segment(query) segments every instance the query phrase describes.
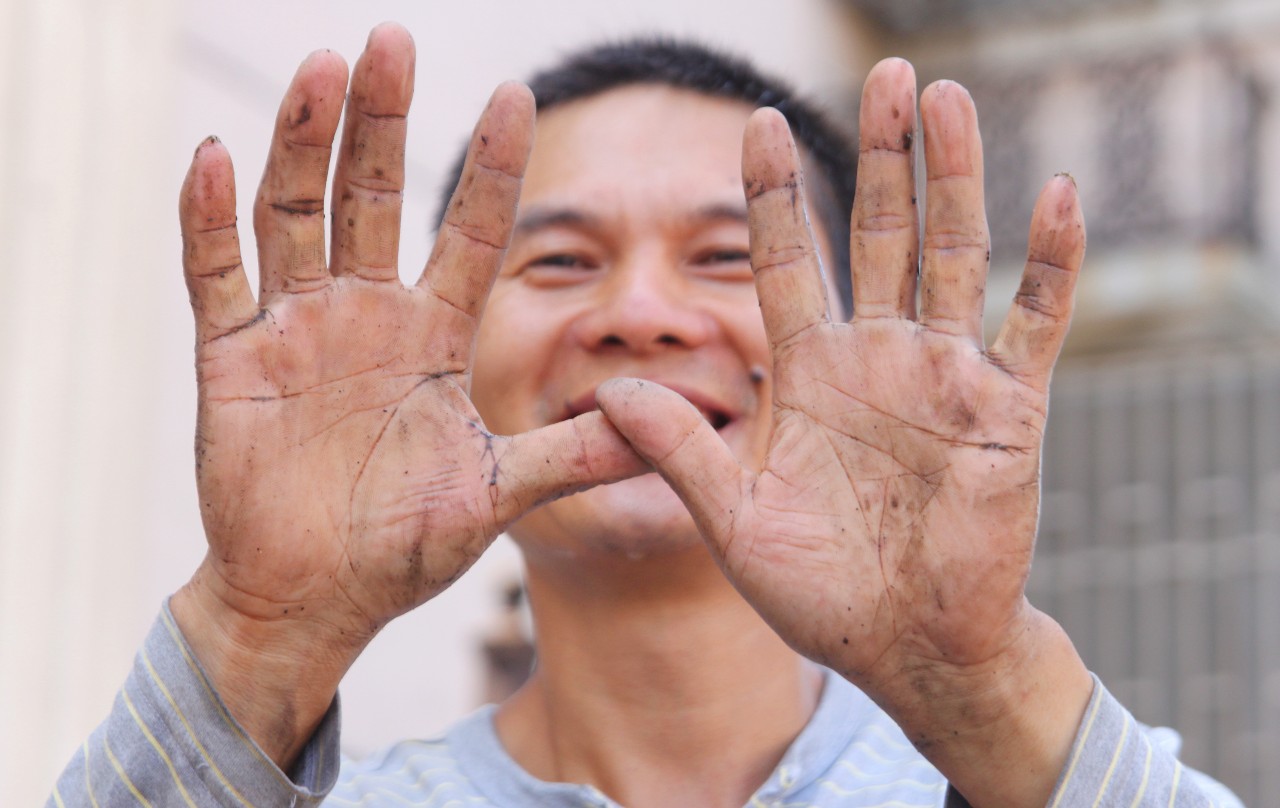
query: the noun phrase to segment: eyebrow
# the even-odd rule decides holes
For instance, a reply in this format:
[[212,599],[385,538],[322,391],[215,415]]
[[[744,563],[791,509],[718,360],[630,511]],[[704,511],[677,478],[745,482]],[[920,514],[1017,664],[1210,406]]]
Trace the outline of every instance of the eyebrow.
[[515,226],[515,233],[522,234],[557,227],[567,227],[577,229],[591,229],[598,224],[598,218],[575,209],[569,208],[555,208],[539,209],[535,209],[521,216]]
[[745,203],[741,205],[731,204],[714,204],[703,207],[695,211],[691,217],[692,220],[711,222],[725,220],[746,224],[749,220]]
[[[582,230],[593,230],[600,226],[600,217],[575,208],[534,208],[520,217],[515,226],[515,233],[523,235],[533,232],[560,227]],[[687,216],[687,221],[705,223],[724,221],[746,224],[748,219],[745,203],[741,205],[718,203],[714,203],[697,209]]]

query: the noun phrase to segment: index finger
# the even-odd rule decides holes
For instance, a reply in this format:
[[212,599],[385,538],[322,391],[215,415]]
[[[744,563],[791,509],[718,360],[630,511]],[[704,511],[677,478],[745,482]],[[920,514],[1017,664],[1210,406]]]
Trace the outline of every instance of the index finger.
[[784,117],[776,110],[766,108],[754,111],[748,122],[743,146],[743,180],[747,198],[751,263],[767,335],[774,351],[798,334],[812,326],[829,321],[828,301],[819,258],[806,212],[803,175],[797,150]]
[[459,181],[450,200],[431,256],[418,283],[460,315],[460,326],[473,334],[511,238],[524,172],[533,143],[534,99],[527,87],[516,82],[506,82],[495,90],[473,133]]

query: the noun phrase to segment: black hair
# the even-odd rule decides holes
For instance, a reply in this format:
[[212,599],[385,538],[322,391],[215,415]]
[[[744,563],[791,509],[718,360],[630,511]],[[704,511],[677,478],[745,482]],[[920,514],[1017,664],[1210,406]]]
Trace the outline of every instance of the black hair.
[[[846,311],[851,311],[851,283],[849,275],[850,218],[855,190],[856,153],[852,138],[845,134],[812,102],[801,97],[786,83],[761,73],[747,61],[697,43],[661,37],[648,37],[600,45],[570,55],[556,65],[535,74],[529,83],[539,111],[632,84],[659,84],[746,103],[754,107],[775,107],[786,119],[803,155],[808,157],[820,176],[807,176],[810,197],[815,201],[816,212],[830,238],[832,251],[824,271],[833,274]],[[437,223],[441,220],[461,173],[465,152],[457,158],[444,186]]]

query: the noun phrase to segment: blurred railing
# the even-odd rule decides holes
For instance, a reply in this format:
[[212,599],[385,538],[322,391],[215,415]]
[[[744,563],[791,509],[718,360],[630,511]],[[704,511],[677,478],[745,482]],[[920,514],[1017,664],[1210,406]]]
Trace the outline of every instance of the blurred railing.
[[1280,520],[1280,343],[1202,349],[1199,353],[1113,359],[1064,367],[1055,380],[1046,445],[1041,531],[1030,587],[1032,601],[1062,622],[1088,664],[1141,721],[1175,727],[1184,734],[1184,760],[1229,784],[1249,805],[1264,805],[1263,795],[1280,794]]

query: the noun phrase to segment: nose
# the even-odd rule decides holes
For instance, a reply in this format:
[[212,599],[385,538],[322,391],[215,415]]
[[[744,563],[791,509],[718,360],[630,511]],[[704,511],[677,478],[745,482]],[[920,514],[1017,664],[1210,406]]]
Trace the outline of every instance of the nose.
[[655,257],[647,259],[638,257],[609,269],[607,277],[596,287],[592,304],[574,324],[574,335],[581,345],[591,351],[614,350],[644,354],[679,348],[691,349],[706,343],[714,329],[714,319],[701,307],[698,296],[673,262]]

